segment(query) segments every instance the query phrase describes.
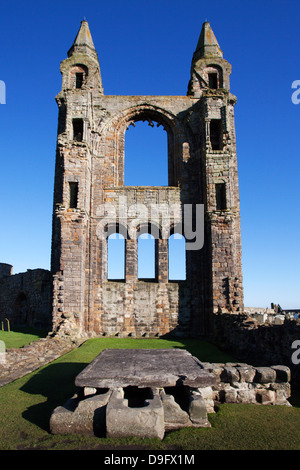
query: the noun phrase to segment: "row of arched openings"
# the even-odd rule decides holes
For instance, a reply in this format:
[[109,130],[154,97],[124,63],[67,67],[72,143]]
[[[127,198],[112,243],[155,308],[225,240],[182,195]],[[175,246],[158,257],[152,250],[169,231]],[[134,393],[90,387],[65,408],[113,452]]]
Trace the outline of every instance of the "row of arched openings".
[[[142,233],[137,240],[137,265],[138,279],[156,280],[157,276],[155,239],[153,235],[149,233]],[[126,245],[124,236],[119,233],[113,233],[107,237],[107,280],[125,280],[125,267]],[[175,233],[168,238],[168,279],[172,281],[186,280],[186,252],[185,239],[181,234]]]

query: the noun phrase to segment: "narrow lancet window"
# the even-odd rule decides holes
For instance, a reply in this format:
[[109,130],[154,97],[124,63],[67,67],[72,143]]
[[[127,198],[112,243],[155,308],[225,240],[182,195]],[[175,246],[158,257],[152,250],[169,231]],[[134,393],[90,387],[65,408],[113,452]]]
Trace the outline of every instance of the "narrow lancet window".
[[209,88],[212,89],[217,89],[218,87],[218,77],[217,73],[209,73],[208,76]]
[[78,141],[80,141],[79,142],[83,140],[83,120],[81,119],[73,119],[73,140]]
[[81,72],[77,73],[76,74],[76,89],[81,89],[83,84],[84,76],[85,75]]
[[77,208],[78,204],[78,182],[69,182],[69,207],[72,208]]
[[169,272],[169,280],[173,281],[186,280],[186,247],[185,238],[181,234],[175,233],[169,237],[168,248]]
[[146,280],[155,280],[156,276],[156,262],[155,258],[156,254],[156,247],[155,240],[154,236],[148,233],[143,233],[145,234],[140,235],[138,239],[138,278]]
[[219,210],[225,210],[227,209],[226,194],[226,184],[224,183],[218,183],[215,185],[216,195],[216,209]]
[[212,119],[210,123],[210,139],[212,150],[222,150],[223,148],[223,128],[221,119]]
[[112,233],[107,239],[107,279],[117,281],[124,281],[125,277],[125,239],[123,235],[119,233]]

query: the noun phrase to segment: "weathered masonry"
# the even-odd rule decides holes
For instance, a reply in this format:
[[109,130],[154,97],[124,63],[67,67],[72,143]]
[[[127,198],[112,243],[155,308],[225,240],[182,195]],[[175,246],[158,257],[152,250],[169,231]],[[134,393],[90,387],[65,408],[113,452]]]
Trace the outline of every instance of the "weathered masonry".
[[[87,21],[82,21],[79,31],[66,59],[61,63],[62,89],[56,98],[59,110],[55,178],[52,246],[53,304],[53,330],[63,333],[132,336],[158,336],[170,333],[185,335],[203,335],[209,332],[211,314],[219,312],[243,312],[239,197],[234,114],[236,99],[230,92],[229,78],[231,71],[231,65],[226,61],[208,22],[204,22],[196,50],[192,58],[191,75],[186,96],[104,96],[98,59]],[[124,159],[125,133],[128,127],[141,120],[163,126],[168,136],[168,187],[124,186]],[[169,280],[168,240],[177,231],[185,237],[186,280]],[[125,238],[124,256],[125,266],[123,279],[109,279],[107,266],[108,237],[117,232]],[[141,279],[138,274],[139,236],[149,232],[155,237],[155,275],[150,279]]]
[[51,273],[47,270],[39,269],[28,270],[24,273],[12,274],[13,267],[5,263],[0,263],[0,328],[8,329],[8,322],[14,327],[16,326],[27,325],[36,328],[51,330],[50,304],[52,279]]

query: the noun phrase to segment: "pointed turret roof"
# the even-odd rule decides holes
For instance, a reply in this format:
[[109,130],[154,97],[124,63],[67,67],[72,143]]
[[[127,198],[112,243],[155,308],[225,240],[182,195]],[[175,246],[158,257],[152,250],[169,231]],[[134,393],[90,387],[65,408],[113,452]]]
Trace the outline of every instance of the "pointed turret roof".
[[75,53],[87,54],[97,58],[97,54],[94,45],[87,20],[82,20],[80,28],[74,41],[72,46],[68,52],[68,58]]
[[205,21],[203,24],[201,32],[195,54],[197,54],[198,58],[223,57],[223,53],[214,34],[209,22]]

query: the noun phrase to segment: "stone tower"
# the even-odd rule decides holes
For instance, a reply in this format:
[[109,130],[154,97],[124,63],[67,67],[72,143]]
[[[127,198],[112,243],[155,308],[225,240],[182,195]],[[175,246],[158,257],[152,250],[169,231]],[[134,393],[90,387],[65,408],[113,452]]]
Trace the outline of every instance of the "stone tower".
[[[193,57],[187,96],[104,96],[98,59],[87,21],[82,21],[79,31],[66,59],[61,63],[62,89],[56,98],[59,110],[55,177],[52,246],[53,302],[53,330],[63,333],[80,335],[159,336],[170,333],[188,336],[205,335],[209,333],[211,316],[218,312],[242,312],[243,306],[239,196],[234,115],[235,96],[230,93],[229,79],[231,67],[224,57],[208,21],[204,23],[196,50]],[[162,125],[167,133],[168,145],[168,186],[124,186],[124,157],[125,133],[129,125],[141,120]],[[186,242],[186,279],[171,283],[168,277],[168,240],[170,235],[178,231],[184,235]],[[107,279],[107,238],[116,231],[125,237],[124,259],[125,263],[124,277],[120,279]],[[137,267],[139,235],[150,232],[155,238],[155,275],[153,279],[139,279]]]

